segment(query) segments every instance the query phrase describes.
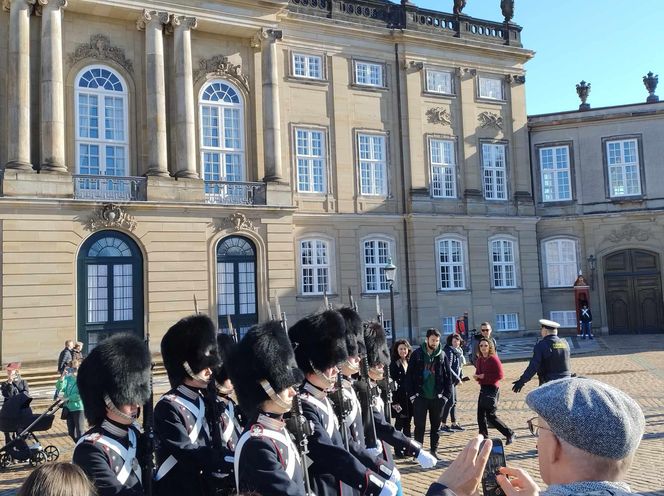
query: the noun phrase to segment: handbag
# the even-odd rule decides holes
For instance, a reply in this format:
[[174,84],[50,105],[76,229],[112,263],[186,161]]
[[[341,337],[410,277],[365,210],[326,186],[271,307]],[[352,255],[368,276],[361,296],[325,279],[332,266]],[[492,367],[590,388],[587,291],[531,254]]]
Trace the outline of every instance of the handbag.
[[497,408],[498,400],[498,390],[494,391],[496,392],[480,391],[478,402],[478,405],[481,409],[486,410],[494,410]]
[[68,407],[64,406],[63,405],[61,412],[61,420],[66,420],[68,417],[70,412],[69,411]]

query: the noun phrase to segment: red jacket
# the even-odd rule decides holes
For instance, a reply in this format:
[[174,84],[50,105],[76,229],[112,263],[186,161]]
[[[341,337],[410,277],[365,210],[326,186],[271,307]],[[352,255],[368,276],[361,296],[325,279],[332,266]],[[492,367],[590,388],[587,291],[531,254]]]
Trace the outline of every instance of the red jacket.
[[480,385],[490,385],[498,387],[499,386],[499,382],[504,376],[503,368],[499,358],[495,355],[485,358],[480,356],[476,361],[476,375],[484,374],[484,378],[478,381]]

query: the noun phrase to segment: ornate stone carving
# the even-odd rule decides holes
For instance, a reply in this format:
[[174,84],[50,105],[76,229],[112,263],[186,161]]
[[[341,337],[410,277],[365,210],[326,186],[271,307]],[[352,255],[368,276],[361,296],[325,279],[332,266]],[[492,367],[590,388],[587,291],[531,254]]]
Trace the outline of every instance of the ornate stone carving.
[[511,85],[521,84],[525,84],[526,79],[525,75],[519,74],[508,75],[505,76],[505,78],[506,82]]
[[466,0],[454,0],[453,11],[454,14],[458,16],[462,14],[462,10],[466,5]]
[[169,16],[168,12],[162,11],[151,10],[145,9],[136,21],[136,25],[138,30],[144,30],[151,21],[156,20],[163,25],[167,24],[169,21]]
[[438,124],[450,126],[452,125],[452,119],[451,114],[449,110],[443,107],[434,107],[427,110],[426,114],[428,122],[434,124]]
[[614,229],[606,238],[606,240],[616,243],[623,241],[631,241],[634,239],[641,242],[646,241],[650,238],[651,234],[650,230],[640,229],[631,224],[624,224],[621,229]]
[[275,42],[282,39],[283,35],[283,31],[269,28],[263,28],[256,33],[253,37],[251,41],[251,47],[257,49],[261,48],[263,41]]
[[[3,0],[2,6],[3,10],[9,12],[11,8],[11,1],[13,0]],[[25,2],[29,5],[34,5],[36,2],[36,0],[25,0]]]
[[501,115],[496,113],[486,111],[478,114],[478,120],[482,128],[489,127],[494,127],[497,129],[503,129],[503,119]]
[[93,58],[99,60],[111,60],[117,63],[128,71],[133,73],[133,65],[131,60],[127,59],[123,49],[111,45],[110,40],[107,36],[100,34],[91,35],[90,43],[79,45],[74,52],[68,56],[69,65],[73,65],[79,61],[89,58]]
[[215,232],[229,228],[232,228],[236,231],[246,230],[256,232],[258,229],[251,220],[246,217],[246,215],[240,212],[236,212],[224,219],[219,219],[215,220],[214,225]]
[[35,7],[34,11],[35,15],[40,16],[42,15],[42,11],[43,7],[50,4],[55,6],[55,8],[65,9],[68,4],[68,0],[36,0],[38,1],[31,0],[32,3],[35,3]]
[[183,15],[172,14],[169,23],[173,28],[182,26],[180,27],[191,29],[196,29],[198,25],[198,21],[196,17],[194,17]]
[[514,0],[501,0],[500,6],[502,13],[504,17],[504,22],[509,23],[514,16]]
[[472,77],[476,76],[477,72],[477,70],[473,68],[463,67],[457,67],[455,71],[457,76],[462,77]]
[[247,76],[242,71],[241,65],[235,65],[229,62],[228,57],[221,55],[216,55],[207,59],[201,59],[199,62],[199,68],[194,74],[194,79],[196,80],[206,75],[225,77],[230,77],[243,85],[247,91],[249,88],[249,81]]
[[93,212],[87,220],[85,227],[91,231],[96,231],[103,228],[123,228],[132,232],[136,227],[137,223],[131,215],[126,212],[122,206],[112,203],[108,203],[100,207]]
[[582,103],[579,106],[579,110],[583,111],[584,110],[590,110],[590,104],[586,103],[589,94],[591,90],[591,83],[588,83],[583,80],[576,85],[577,94]]
[[421,61],[417,61],[411,60],[409,61],[404,61],[403,66],[404,70],[408,71],[409,72],[417,72],[422,70],[425,64]]

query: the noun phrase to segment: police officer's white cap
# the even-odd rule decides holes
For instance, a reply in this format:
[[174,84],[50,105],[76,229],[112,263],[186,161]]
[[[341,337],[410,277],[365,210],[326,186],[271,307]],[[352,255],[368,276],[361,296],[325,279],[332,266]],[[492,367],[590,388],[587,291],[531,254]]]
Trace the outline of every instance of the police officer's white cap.
[[551,329],[558,329],[560,326],[560,324],[554,321],[549,320],[545,319],[539,319],[539,324],[544,327]]

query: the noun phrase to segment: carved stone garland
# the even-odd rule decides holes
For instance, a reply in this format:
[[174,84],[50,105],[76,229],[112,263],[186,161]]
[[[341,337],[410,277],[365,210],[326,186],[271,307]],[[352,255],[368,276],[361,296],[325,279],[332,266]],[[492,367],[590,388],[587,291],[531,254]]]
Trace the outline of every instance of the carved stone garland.
[[452,118],[451,114],[449,110],[443,107],[434,107],[427,110],[426,113],[428,122],[434,124],[438,124],[450,126],[452,125]]
[[249,90],[249,79],[242,71],[241,65],[235,65],[229,62],[228,58],[223,55],[216,55],[206,59],[201,59],[199,62],[199,68],[194,74],[194,79],[198,80],[206,75],[217,76],[224,78],[231,78],[242,84],[247,91]]
[[136,228],[137,224],[133,217],[125,211],[123,207],[117,204],[109,203],[97,208],[90,216],[85,224],[86,229],[90,231],[96,231],[103,228],[121,228],[132,231]]
[[216,219],[214,222],[214,231],[220,231],[228,228],[232,228],[236,231],[245,230],[255,232],[259,229],[253,224],[252,220],[247,218],[246,215],[240,212],[235,212],[228,217],[223,219]]
[[478,120],[482,128],[489,127],[494,127],[497,129],[503,129],[503,118],[499,114],[490,112],[486,111],[488,112],[483,112],[478,115]]
[[106,35],[99,34],[92,35],[88,44],[80,44],[73,53],[69,54],[68,59],[69,64],[73,65],[82,60],[90,58],[101,60],[110,60],[117,63],[131,73],[133,73],[133,66],[132,61],[126,58],[124,50],[118,47],[112,46],[110,40]]
[[615,229],[605,238],[609,241],[616,243],[623,241],[632,241],[633,238],[640,242],[647,241],[650,237],[651,233],[650,230],[646,230],[640,229],[631,224],[624,224],[621,229]]

